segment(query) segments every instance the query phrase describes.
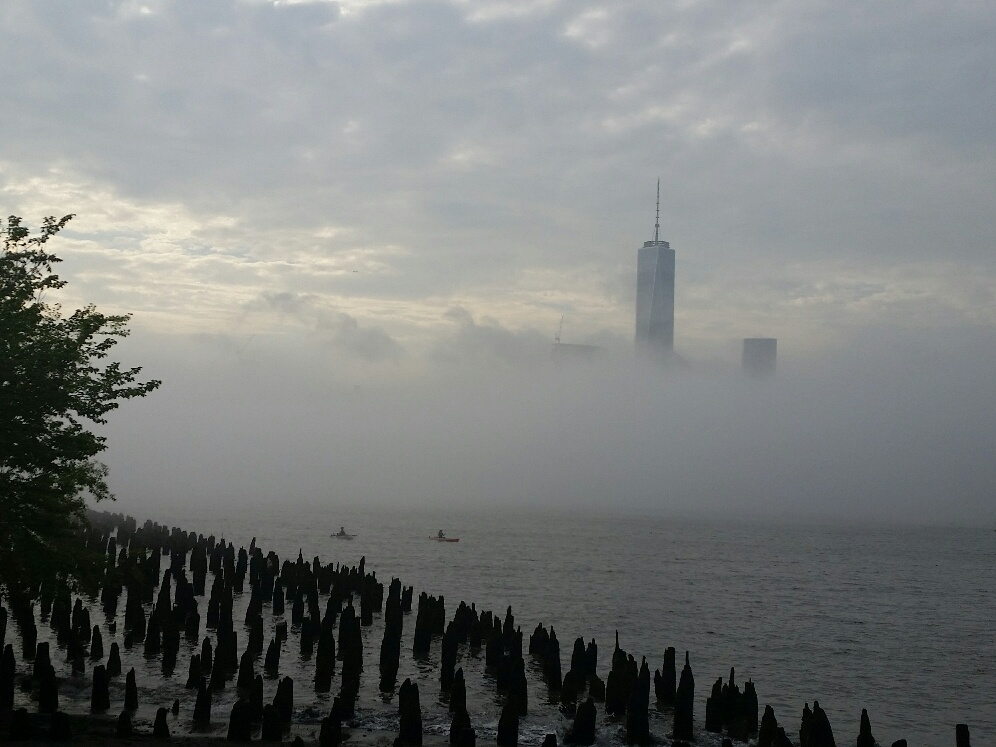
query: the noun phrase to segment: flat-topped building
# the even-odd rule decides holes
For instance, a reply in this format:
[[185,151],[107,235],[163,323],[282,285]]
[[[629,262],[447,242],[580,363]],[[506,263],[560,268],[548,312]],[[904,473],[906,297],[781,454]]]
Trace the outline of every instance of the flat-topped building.
[[777,348],[777,338],[744,338],[743,342],[742,365],[744,371],[751,376],[762,377],[773,376],[776,370]]

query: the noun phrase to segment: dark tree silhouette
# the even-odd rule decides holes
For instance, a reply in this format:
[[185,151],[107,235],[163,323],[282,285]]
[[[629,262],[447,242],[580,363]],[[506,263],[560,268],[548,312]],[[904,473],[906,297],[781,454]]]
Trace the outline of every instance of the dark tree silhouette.
[[66,284],[52,270],[61,259],[46,251],[45,245],[73,216],[46,218],[39,234],[33,237],[14,215],[0,225],[3,246],[0,255],[0,593],[13,594],[31,593],[43,581],[58,578],[69,581],[79,580],[85,555],[81,550],[87,497],[97,500],[112,498],[106,483],[107,467],[94,458],[106,448],[105,438],[93,432],[93,426],[106,422],[104,416],[124,399],[144,396],[159,386],[160,381],[136,382],[141,368],[124,368],[106,358],[118,339],[127,336],[129,315],[103,315],[90,305],[64,316],[61,307],[46,298]]

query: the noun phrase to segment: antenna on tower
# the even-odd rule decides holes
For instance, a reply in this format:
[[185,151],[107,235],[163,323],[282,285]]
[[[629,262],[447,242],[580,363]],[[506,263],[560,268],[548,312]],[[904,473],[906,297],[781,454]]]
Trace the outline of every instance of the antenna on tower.
[[562,315],[560,322],[558,326],[557,332],[554,338],[555,344],[559,345],[561,341],[561,334],[564,320],[564,316]]
[[659,243],[659,220],[660,198],[660,180],[658,177],[657,184],[657,193],[656,212],[654,240],[653,238],[654,244]]

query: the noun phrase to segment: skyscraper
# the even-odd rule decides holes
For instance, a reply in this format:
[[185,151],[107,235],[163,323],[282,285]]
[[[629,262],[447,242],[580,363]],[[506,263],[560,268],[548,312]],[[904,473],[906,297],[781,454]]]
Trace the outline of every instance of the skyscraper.
[[752,376],[763,377],[774,375],[776,369],[777,347],[777,338],[745,338],[743,342],[742,365],[744,371]]
[[666,358],[673,352],[674,332],[674,306],[675,254],[668,242],[660,239],[659,222],[659,179],[657,193],[657,213],[653,240],[647,241],[638,251],[637,274],[636,329],[635,339],[637,351],[647,356]]

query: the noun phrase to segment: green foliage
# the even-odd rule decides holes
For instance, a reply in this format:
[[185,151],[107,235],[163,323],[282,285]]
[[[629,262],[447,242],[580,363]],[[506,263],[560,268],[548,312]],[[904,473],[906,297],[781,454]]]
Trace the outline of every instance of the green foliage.
[[33,237],[14,215],[0,229],[4,245],[0,254],[0,591],[20,592],[56,578],[78,580],[85,569],[81,550],[87,496],[97,500],[112,498],[106,483],[107,467],[94,458],[106,448],[105,438],[94,433],[91,426],[106,422],[105,415],[125,399],[144,396],[159,386],[160,381],[136,382],[141,368],[124,368],[106,358],[118,340],[128,335],[128,315],[106,316],[90,305],[65,316],[58,304],[46,303],[46,296],[66,285],[52,270],[60,259],[46,251],[45,245],[73,216],[46,218],[39,235]]

